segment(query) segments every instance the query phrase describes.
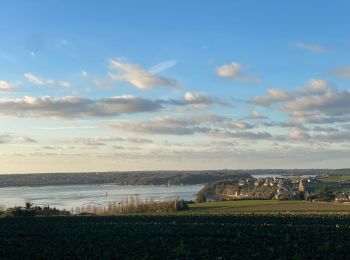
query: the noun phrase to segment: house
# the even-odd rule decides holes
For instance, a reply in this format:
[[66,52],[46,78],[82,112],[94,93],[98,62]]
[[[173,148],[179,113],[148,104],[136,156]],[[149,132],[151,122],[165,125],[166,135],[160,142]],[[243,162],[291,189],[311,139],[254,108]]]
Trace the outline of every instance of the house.
[[336,201],[340,202],[343,201],[347,201],[349,200],[349,196],[344,192],[343,193],[337,194],[335,200]]

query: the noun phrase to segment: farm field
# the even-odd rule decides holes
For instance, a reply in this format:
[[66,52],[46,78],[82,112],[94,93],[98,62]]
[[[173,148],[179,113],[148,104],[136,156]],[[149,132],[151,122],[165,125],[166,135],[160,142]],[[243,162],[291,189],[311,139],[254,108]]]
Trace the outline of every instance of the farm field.
[[341,175],[332,175],[321,177],[319,179],[321,182],[326,183],[337,182],[335,183],[342,182],[346,182],[350,181],[350,174],[345,174]]
[[4,218],[0,219],[0,250],[2,259],[120,259],[252,259],[310,259],[314,258],[331,259],[344,259],[350,254],[350,216],[300,216],[284,215],[280,216],[256,215],[221,215],[153,216],[146,216],[88,217],[64,217]]
[[293,200],[289,201],[271,200],[240,200],[238,201],[207,202],[205,203],[191,204],[188,211],[180,212],[183,214],[239,214],[243,213],[266,214],[350,214],[350,204],[346,203],[322,202],[317,202],[299,201]]

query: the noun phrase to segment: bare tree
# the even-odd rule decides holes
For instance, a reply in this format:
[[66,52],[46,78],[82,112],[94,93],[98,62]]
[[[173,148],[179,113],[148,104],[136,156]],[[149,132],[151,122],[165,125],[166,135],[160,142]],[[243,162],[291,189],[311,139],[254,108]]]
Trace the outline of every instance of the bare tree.
[[6,206],[2,204],[0,204],[0,212],[4,212],[6,210]]

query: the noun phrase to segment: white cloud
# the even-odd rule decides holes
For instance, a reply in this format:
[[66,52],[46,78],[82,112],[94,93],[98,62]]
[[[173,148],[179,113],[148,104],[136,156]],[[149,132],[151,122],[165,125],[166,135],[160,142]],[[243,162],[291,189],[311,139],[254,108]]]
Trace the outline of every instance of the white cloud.
[[350,114],[350,91],[333,92],[329,91],[318,95],[316,95],[299,97],[286,103],[284,106],[284,110],[290,112],[296,112],[294,111],[303,112],[318,112],[325,115],[330,116],[339,116],[346,115]]
[[0,81],[0,91],[10,91],[14,89],[15,85],[15,84],[8,83],[7,81],[1,80]]
[[183,97],[186,104],[198,106],[196,107],[203,107],[205,108],[214,103],[218,102],[218,99],[211,97],[204,93],[198,93],[190,92],[186,92]]
[[110,73],[111,79],[119,81],[125,81],[129,83],[137,88],[142,89],[148,89],[156,87],[178,87],[177,81],[163,77],[153,75],[151,72],[146,71],[136,64],[130,64],[122,62],[120,59],[110,59],[110,65],[112,69],[117,71],[117,73]]
[[63,81],[64,82],[60,82],[60,86],[62,86],[64,88],[70,88],[71,86],[69,82]]
[[325,46],[317,44],[311,44],[299,43],[296,43],[292,44],[293,47],[302,49],[307,50],[313,52],[319,53],[326,52],[327,50],[327,48]]
[[329,82],[324,80],[314,79],[310,79],[307,83],[305,87],[301,88],[299,91],[306,94],[321,94],[326,92],[330,90],[331,86]]
[[238,63],[234,62],[230,63],[232,64],[226,64],[217,68],[216,70],[216,74],[220,77],[224,77],[227,78],[234,80],[245,81],[252,81],[256,82],[261,80],[257,77],[247,76],[246,77],[243,73],[242,65]]
[[252,125],[246,122],[242,121],[233,121],[229,123],[229,128],[238,129],[248,129],[253,127]]
[[262,114],[255,110],[251,110],[253,111],[250,111],[250,118],[253,119],[266,119],[266,117],[262,115]]
[[327,116],[318,111],[287,111],[289,112],[291,117],[292,117],[293,122],[299,123],[312,124],[330,124],[337,123],[350,122],[350,117],[348,116]]
[[191,108],[200,109],[204,109],[209,107],[215,104],[226,106],[232,105],[230,103],[220,99],[220,98],[215,97],[211,96],[205,93],[187,92],[183,95],[183,99],[181,100],[170,99],[169,101],[162,101],[165,103],[173,105],[182,106],[190,106]]
[[258,96],[248,101],[253,104],[267,107],[274,103],[280,103],[280,107],[283,111],[288,113],[290,117],[290,121],[286,123],[297,124],[323,124],[342,123],[350,121],[350,91],[341,91],[334,89],[328,81],[316,79],[311,79],[303,87],[290,92],[286,92],[281,89],[268,89],[266,96]]
[[57,98],[49,96],[39,97],[26,96],[22,98],[13,99],[5,98],[0,98],[0,114],[5,115],[23,117],[38,117],[61,118],[78,118],[101,117],[113,117],[122,114],[145,112],[155,112],[167,108],[192,106],[196,108],[205,108],[213,104],[228,105],[219,99],[202,94],[192,94],[185,95],[181,100],[169,99],[158,99],[154,100],[142,98],[130,95],[124,95],[105,98],[95,100],[87,98],[74,96],[66,96]]
[[260,118],[261,116],[262,115],[258,112],[254,110],[252,110],[251,113],[250,113],[253,118]]
[[257,96],[250,100],[250,103],[258,105],[267,107],[273,104],[274,103],[276,103],[284,101],[291,99],[292,95],[291,95],[283,90],[282,89],[274,88],[271,88],[267,89],[267,96]]
[[42,97],[32,97],[28,96],[20,99],[0,99],[0,114],[5,115],[24,117],[38,117],[61,118],[77,118],[100,117],[111,117],[123,114],[143,112],[150,112],[160,110],[162,107],[159,101],[154,101],[127,95],[122,96],[118,96],[96,100],[92,100],[86,98],[69,96],[58,98],[48,96]]
[[267,89],[267,95],[263,96],[256,96],[249,101],[251,103],[257,105],[268,107],[274,103],[278,103],[296,99],[297,98],[306,96],[323,94],[331,91],[331,86],[329,82],[324,80],[314,79],[310,79],[303,87],[291,92],[287,92],[279,88],[271,88]]

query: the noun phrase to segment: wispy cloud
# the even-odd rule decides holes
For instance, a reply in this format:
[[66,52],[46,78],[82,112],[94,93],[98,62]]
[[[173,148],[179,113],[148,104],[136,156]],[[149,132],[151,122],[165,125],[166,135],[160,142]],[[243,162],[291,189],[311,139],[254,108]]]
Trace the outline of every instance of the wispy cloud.
[[88,73],[84,70],[82,70],[80,74],[82,77],[87,77],[88,75]]
[[150,120],[128,121],[123,121],[115,122],[108,124],[108,128],[130,132],[146,134],[171,135],[192,135],[197,132],[207,131],[196,125],[199,123],[189,118],[170,118],[172,117],[158,117],[154,119]]
[[71,84],[70,83],[66,81],[63,81],[59,83],[61,87],[66,88],[70,88],[71,86]]
[[121,59],[110,59],[110,66],[112,70],[110,74],[111,79],[119,81],[125,81],[129,83],[137,88],[142,89],[148,89],[156,87],[178,87],[178,83],[174,80],[163,77],[157,76],[145,70],[136,64],[131,64],[123,62]]
[[126,143],[149,144],[153,143],[154,142],[150,139],[143,138],[137,137],[129,137],[127,138],[115,136],[96,136],[98,137],[76,138],[71,138],[63,140],[61,141],[64,143],[76,145],[97,146],[104,146],[108,144],[109,143],[121,142]]
[[152,74],[157,74],[170,68],[176,65],[177,64],[177,60],[169,60],[157,64],[151,67],[148,71]]
[[60,81],[49,79],[45,79],[40,76],[34,75],[33,73],[27,72],[29,73],[25,73],[24,76],[27,80],[29,82],[32,84],[37,85],[41,85],[39,86],[46,85],[54,85],[59,86],[63,88],[68,88],[71,86],[69,82],[65,81]]
[[0,134],[0,144],[22,144],[31,143],[35,143],[36,141],[31,138],[30,138],[26,136],[22,136],[7,134]]
[[95,80],[92,80],[92,82],[97,88],[104,89],[109,89],[113,87],[113,83],[109,81],[101,80],[97,79],[93,79]]
[[328,51],[328,47],[327,49],[325,46],[318,44],[310,44],[302,43],[298,42],[300,43],[293,43],[292,46],[296,48],[307,50],[313,52],[320,53]]
[[27,73],[25,73],[24,76],[30,83],[37,85],[43,85],[45,82],[45,80],[44,80],[38,76],[36,76],[33,74],[29,72]]
[[98,127],[95,126],[64,126],[60,127],[39,127],[34,129],[43,130],[54,130],[52,131],[61,130],[72,130],[77,129],[81,130],[82,129],[94,129]]
[[332,71],[332,74],[336,75],[338,77],[343,79],[350,78],[350,67],[340,67],[342,68],[338,68]]

